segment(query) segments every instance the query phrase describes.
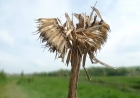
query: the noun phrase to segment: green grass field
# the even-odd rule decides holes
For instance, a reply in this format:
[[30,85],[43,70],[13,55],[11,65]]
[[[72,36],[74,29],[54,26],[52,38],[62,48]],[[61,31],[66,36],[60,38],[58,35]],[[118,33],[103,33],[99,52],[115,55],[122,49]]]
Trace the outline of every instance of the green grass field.
[[[51,76],[53,77],[45,76],[35,76],[31,77],[10,77],[5,80],[0,79],[0,98],[67,98],[68,87],[69,77],[57,77]],[[140,77],[138,76],[121,76],[109,77],[105,77],[101,76],[103,77],[91,77],[92,81],[88,81],[87,77],[80,77],[79,80],[78,89],[78,93],[77,97],[80,98],[140,98]]]

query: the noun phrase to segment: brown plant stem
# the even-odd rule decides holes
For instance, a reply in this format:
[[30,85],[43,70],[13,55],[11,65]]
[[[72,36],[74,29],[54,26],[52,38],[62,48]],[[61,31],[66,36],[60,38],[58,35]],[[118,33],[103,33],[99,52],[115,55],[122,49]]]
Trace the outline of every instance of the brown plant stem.
[[[71,68],[72,66],[71,71],[69,84],[68,97],[69,98],[76,98],[77,94],[75,93],[77,93],[78,81],[80,70],[80,61],[79,59],[76,65],[73,63],[70,64],[72,65]],[[74,59],[74,58],[73,57],[73,59]],[[76,58],[75,57],[75,59],[76,59]]]

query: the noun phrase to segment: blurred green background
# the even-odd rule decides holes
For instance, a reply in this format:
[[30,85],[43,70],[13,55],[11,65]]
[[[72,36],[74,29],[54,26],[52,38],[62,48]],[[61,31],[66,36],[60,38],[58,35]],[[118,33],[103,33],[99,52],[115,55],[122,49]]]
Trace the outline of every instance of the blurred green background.
[[[116,70],[114,70],[106,68],[91,68],[87,69],[91,79],[91,81],[88,81],[88,80],[84,71],[85,70],[81,70],[80,73],[78,88],[77,97],[80,98],[140,98],[140,67],[131,67],[127,68],[119,68]],[[11,74],[13,75],[6,74],[2,69],[0,72],[0,98],[67,98],[69,79],[70,75],[70,71],[68,70],[61,70],[53,72],[46,73],[46,72],[37,73],[29,74],[24,74],[24,72],[21,72],[21,74]]]

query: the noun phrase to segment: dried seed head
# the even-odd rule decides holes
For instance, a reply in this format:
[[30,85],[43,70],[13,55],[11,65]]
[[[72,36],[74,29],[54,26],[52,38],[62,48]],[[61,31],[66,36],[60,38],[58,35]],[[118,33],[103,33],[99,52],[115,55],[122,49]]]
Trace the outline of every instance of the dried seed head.
[[107,33],[107,28],[106,30],[103,26],[99,28],[100,32]]
[[[67,56],[67,60],[66,61],[67,65],[68,65],[70,61],[73,67],[74,64],[76,65],[82,61],[81,58],[83,58],[83,68],[85,65],[86,58],[87,52],[90,56],[91,61],[93,64],[93,60],[94,61],[103,65],[107,66],[109,66],[105,64],[96,59],[93,58],[94,56],[97,52],[97,50],[100,50],[102,45],[106,42],[107,38],[107,33],[110,28],[108,24],[104,22],[100,13],[95,7],[92,7],[93,9],[90,15],[91,16],[87,16],[85,12],[85,14],[72,14],[78,19],[78,23],[77,23],[75,28],[75,25],[73,23],[73,19],[72,17],[72,21],[67,13],[65,13],[66,20],[64,24],[62,24],[60,20],[57,18],[41,18],[37,20],[38,24],[38,30],[37,30],[40,34],[40,40],[41,38],[42,42],[46,42],[45,46],[48,47],[50,52],[56,52],[56,54],[59,53],[59,57],[63,59],[62,60],[63,62],[68,49],[69,52]],[[93,12],[95,11],[97,15],[95,15],[94,20],[94,21],[92,20]],[[97,17],[97,16],[102,20],[99,21]],[[77,64],[75,64],[76,61]]]
[[103,20],[102,25],[105,29],[110,30],[110,27],[107,23],[106,24]]

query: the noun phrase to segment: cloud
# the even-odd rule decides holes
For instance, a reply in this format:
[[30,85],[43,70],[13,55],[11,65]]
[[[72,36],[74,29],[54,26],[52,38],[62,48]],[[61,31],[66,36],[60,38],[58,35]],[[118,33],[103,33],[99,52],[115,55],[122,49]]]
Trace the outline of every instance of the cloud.
[[[90,15],[91,10],[90,6],[94,6],[95,1],[89,0],[85,1],[83,0],[79,1],[73,0],[70,1],[66,0],[53,0],[49,1],[43,0],[37,1],[39,0],[30,1],[26,0],[22,1],[16,0],[12,1],[12,0],[8,3],[5,1],[0,1],[0,7],[1,5],[0,14],[1,12],[0,19],[0,59],[2,68],[6,71],[10,73],[18,72],[19,74],[23,69],[25,72],[44,71],[50,71],[59,69],[63,68],[64,69],[70,69],[70,66],[66,67],[64,63],[61,62],[61,58],[54,61],[55,54],[49,53],[46,49],[44,53],[42,47],[43,43],[42,45],[39,40],[36,41],[39,35],[32,35],[31,31],[32,32],[36,31],[36,27],[37,25],[34,20],[39,18],[46,17],[61,17],[63,23],[65,18],[63,15],[66,11],[70,16],[72,12],[77,13],[81,13],[85,12]],[[140,38],[139,40],[140,32],[139,24],[140,22],[139,16],[140,18],[140,9],[139,5],[140,1],[138,0],[133,1],[128,0],[118,1],[106,0],[105,2],[98,0],[96,7],[97,7],[102,15],[103,19],[110,25],[112,31],[109,35],[107,42],[103,47],[101,51],[97,54],[97,58],[107,63],[116,67],[120,66],[124,66],[137,65],[139,64],[140,52],[139,54],[140,46]],[[88,58],[86,64],[87,67],[94,66],[99,66],[99,64],[95,65],[91,64]]]
[[[14,46],[14,39],[7,31],[1,30],[0,31],[0,44],[2,44],[2,43],[7,45],[10,46]],[[2,47],[2,46],[1,45],[1,47]]]

